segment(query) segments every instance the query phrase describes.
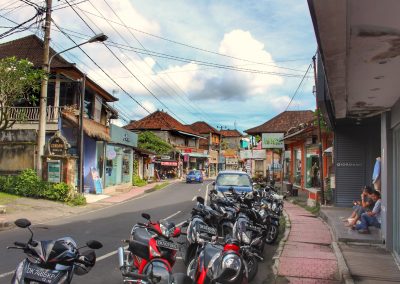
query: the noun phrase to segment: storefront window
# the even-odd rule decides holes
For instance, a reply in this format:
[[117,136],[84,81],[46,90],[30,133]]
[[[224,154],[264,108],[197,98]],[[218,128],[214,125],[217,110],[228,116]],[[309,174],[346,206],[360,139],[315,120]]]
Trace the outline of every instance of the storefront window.
[[295,149],[295,153],[294,176],[294,184],[299,185],[301,185],[302,162],[300,161],[302,161],[301,156],[302,158],[302,153],[301,149]]
[[318,146],[309,146],[311,147],[307,147],[306,154],[306,187],[309,188],[316,188],[320,187],[320,176],[319,172],[320,170],[319,161]]

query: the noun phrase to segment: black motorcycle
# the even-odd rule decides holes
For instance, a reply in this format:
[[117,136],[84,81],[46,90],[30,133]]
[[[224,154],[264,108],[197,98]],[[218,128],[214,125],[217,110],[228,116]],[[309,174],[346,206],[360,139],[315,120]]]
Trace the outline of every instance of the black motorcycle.
[[[8,249],[21,249],[28,257],[19,263],[16,269],[13,277],[11,283],[15,284],[36,283],[45,283],[49,284],[62,283],[71,283],[74,274],[81,275],[88,273],[95,264],[96,260],[96,253],[92,250],[102,248],[102,244],[94,240],[88,241],[85,246],[78,248],[76,243],[71,237],[66,237],[54,240],[37,241],[33,240],[33,231],[30,229],[31,223],[28,219],[19,219],[15,221],[15,225],[21,228],[26,228],[30,231],[31,235],[27,243],[18,242],[14,242],[14,246],[8,247]],[[82,252],[79,251],[86,247],[93,249]]]

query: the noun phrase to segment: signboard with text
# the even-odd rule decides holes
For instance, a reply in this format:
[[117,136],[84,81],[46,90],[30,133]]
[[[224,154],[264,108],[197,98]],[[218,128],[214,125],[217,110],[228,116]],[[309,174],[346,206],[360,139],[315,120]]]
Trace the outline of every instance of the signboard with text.
[[54,160],[56,161],[48,161],[48,182],[56,183],[60,183],[61,181],[61,162],[58,160]]
[[284,140],[283,142],[284,133],[263,133],[262,136],[262,148],[266,149],[283,148],[284,148]]
[[111,143],[119,144],[133,147],[137,147],[138,140],[138,136],[137,134],[125,129],[112,124],[111,123],[110,128]]
[[67,150],[70,146],[67,141],[65,137],[64,137],[57,131],[49,140],[47,144],[48,146],[48,151],[50,155],[62,156],[66,155],[66,152]]

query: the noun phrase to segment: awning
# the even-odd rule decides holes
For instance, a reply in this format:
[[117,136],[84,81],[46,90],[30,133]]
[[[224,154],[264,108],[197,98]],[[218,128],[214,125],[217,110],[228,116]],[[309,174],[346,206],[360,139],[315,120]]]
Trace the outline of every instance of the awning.
[[205,158],[209,158],[210,156],[210,155],[202,153],[182,153],[184,156],[185,154],[189,155],[189,157]]
[[[98,140],[107,141],[107,142],[111,140],[110,133],[109,135],[109,130],[106,126],[99,123],[93,120],[87,118],[83,118],[83,129],[86,134],[90,137],[98,139]],[[75,116],[74,114],[67,112],[62,112],[62,117],[75,126],[79,126],[78,116]]]
[[197,135],[190,133],[181,131],[177,131],[178,133],[183,134],[189,136],[191,136],[202,139],[208,139],[208,138],[198,135]]

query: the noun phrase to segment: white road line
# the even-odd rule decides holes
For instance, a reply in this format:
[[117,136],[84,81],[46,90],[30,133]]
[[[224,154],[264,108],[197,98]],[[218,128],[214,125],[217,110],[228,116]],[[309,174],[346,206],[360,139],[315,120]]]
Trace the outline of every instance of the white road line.
[[0,279],[11,275],[15,272],[13,271],[9,271],[11,272],[5,272],[7,273],[0,274]]
[[181,211],[177,211],[177,212],[163,219],[163,220],[167,220],[174,217],[175,216],[181,213]]
[[192,199],[192,201],[195,201],[197,197],[198,196],[194,196]]

